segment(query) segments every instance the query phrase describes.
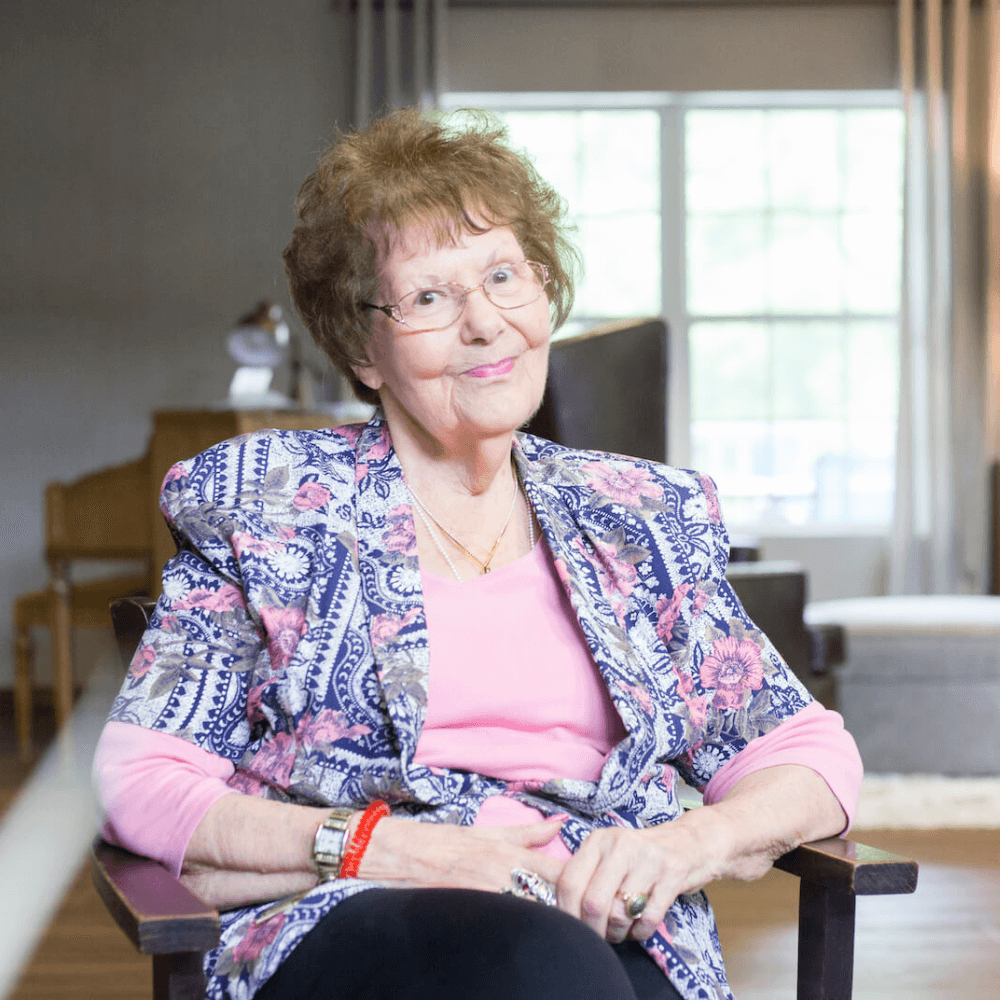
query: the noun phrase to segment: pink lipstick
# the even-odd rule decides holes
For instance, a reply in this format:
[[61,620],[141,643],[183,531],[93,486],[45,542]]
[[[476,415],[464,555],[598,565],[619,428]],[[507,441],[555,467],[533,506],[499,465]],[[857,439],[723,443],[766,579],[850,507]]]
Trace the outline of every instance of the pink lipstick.
[[496,363],[477,367],[466,372],[465,374],[477,378],[486,378],[504,375],[510,372],[514,366],[515,360],[513,357],[508,357]]

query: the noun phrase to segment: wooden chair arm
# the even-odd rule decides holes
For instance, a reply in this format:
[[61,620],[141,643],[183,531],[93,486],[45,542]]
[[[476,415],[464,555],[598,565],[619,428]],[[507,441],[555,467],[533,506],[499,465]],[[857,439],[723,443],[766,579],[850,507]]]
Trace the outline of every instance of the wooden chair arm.
[[95,887],[115,921],[140,952],[156,955],[209,950],[218,944],[220,934],[219,913],[201,901],[160,864],[108,844],[98,836],[92,846],[92,879]]
[[914,892],[917,882],[918,862],[842,838],[829,838],[803,845],[776,860],[774,866],[818,886],[854,895],[906,894]]

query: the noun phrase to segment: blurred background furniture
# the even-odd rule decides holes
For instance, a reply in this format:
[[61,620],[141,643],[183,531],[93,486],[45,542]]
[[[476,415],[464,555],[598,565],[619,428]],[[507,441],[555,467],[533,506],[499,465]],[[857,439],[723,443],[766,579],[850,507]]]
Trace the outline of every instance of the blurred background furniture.
[[569,447],[601,450],[665,463],[667,452],[667,373],[668,359],[667,328],[662,319],[653,318],[601,325],[576,334],[555,337],[551,343],[548,380],[541,406],[524,430]]
[[[44,589],[19,596],[13,604],[16,668],[15,693],[15,721],[20,756],[27,761],[32,753],[31,723],[33,692],[34,654],[31,628],[47,627],[52,633],[54,703],[57,726],[62,726],[71,711],[73,697],[72,628],[106,627],[108,601],[124,595],[150,593],[151,520],[147,508],[149,472],[148,456],[133,462],[94,473],[69,484],[51,483],[45,495],[46,554],[50,584]],[[73,584],[71,577],[72,563],[80,561],[143,560],[147,566],[141,572]]]
[[935,774],[1000,776],[1000,595],[912,595],[813,602],[806,607],[805,618],[814,627],[836,622],[846,629],[846,663],[837,671],[838,707],[857,743],[867,770],[873,773]]
[[[778,859],[774,866],[800,878],[797,1000],[850,1000],[852,989],[856,896],[912,893],[916,888],[918,869],[916,862],[847,840],[831,838],[802,846]],[[184,888],[164,866],[107,844],[98,837],[92,849],[92,880],[111,915],[140,952],[153,955],[153,1000],[193,1000],[204,996],[205,983],[201,968],[205,951],[217,945],[219,933],[218,913]],[[152,599],[125,599],[114,602],[110,612],[126,670],[140,641],[154,605]]]

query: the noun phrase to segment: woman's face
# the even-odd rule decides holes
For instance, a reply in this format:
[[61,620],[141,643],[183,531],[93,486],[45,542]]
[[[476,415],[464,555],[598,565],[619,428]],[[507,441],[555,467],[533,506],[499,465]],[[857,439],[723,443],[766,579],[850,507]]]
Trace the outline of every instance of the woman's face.
[[[509,434],[532,415],[540,403],[545,385],[550,331],[549,302],[545,293],[529,304],[511,309],[498,308],[479,289],[469,292],[461,316],[445,329],[420,332],[376,312],[369,347],[370,366],[356,369],[359,379],[378,392],[394,435],[405,426],[428,435],[446,447],[463,447],[474,439]],[[380,267],[382,304],[395,304],[410,292],[448,282],[467,288],[481,285],[500,264],[521,262],[526,258],[512,230],[503,226],[478,234],[461,232],[453,245],[437,246],[431,227],[415,226],[402,229]]]

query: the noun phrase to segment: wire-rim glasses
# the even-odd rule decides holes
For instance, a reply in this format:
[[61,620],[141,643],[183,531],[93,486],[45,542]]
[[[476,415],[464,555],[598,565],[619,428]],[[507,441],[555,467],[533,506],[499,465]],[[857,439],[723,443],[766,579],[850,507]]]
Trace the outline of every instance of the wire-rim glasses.
[[379,305],[367,302],[358,303],[362,308],[378,310],[394,321],[421,332],[430,332],[446,328],[459,319],[464,309],[469,293],[480,289],[492,304],[501,309],[513,309],[531,304],[541,296],[549,280],[548,271],[545,265],[530,260],[516,263],[504,263],[493,266],[484,282],[475,286],[465,287],[455,283],[445,282],[410,292],[397,303],[390,305]]

